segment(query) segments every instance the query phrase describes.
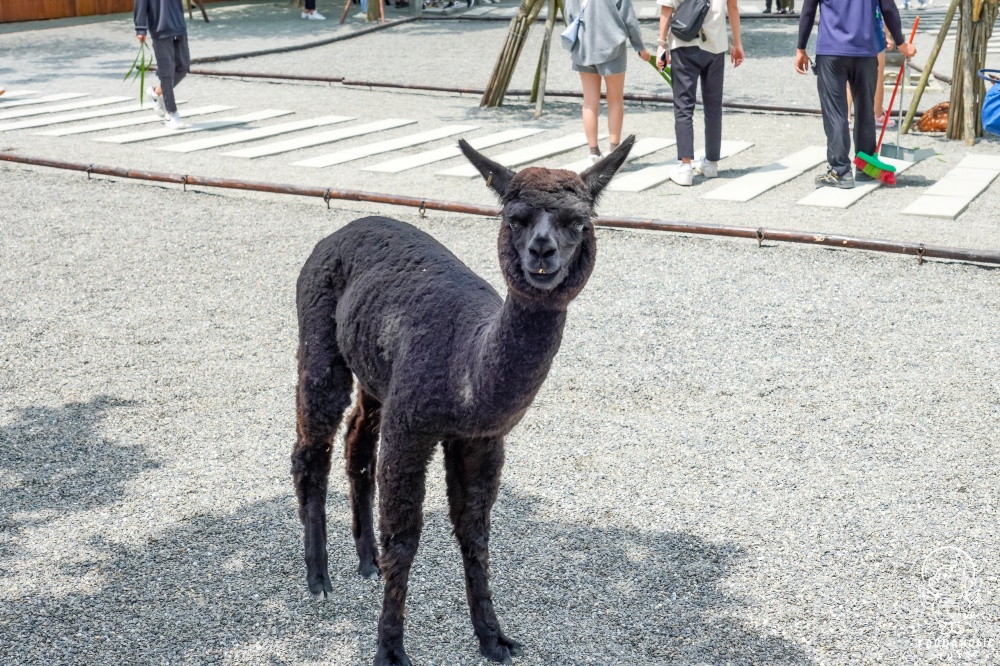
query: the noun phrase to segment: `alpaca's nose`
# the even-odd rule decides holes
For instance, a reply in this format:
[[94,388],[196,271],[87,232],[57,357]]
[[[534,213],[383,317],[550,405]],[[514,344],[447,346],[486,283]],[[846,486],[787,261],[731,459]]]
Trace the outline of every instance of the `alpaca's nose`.
[[555,242],[549,235],[537,236],[533,238],[528,248],[530,256],[536,260],[546,260],[552,257],[556,253],[557,249]]

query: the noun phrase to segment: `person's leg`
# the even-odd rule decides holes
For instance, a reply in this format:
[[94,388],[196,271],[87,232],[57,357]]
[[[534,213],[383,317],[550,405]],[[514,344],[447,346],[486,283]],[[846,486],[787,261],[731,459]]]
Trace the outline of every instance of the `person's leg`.
[[725,63],[725,53],[713,54],[700,50],[699,58],[701,62],[701,84],[705,122],[705,160],[712,162],[718,162],[720,158],[722,135],[722,123],[723,113],[722,109]]
[[[850,149],[850,131],[848,127],[846,91],[847,85],[847,76],[844,64],[846,58],[838,56],[816,55],[816,67],[818,75],[818,88],[824,128],[828,146],[827,154],[830,167],[839,177],[851,172]],[[855,109],[859,113],[866,101],[858,98],[855,89]],[[873,111],[870,100],[867,107],[869,115]],[[859,124],[856,117],[855,128]]]
[[180,82],[185,78],[190,69],[190,56],[187,35],[184,35],[174,38],[174,51],[175,63],[173,84],[175,89]]
[[316,9],[316,0],[305,0],[305,13],[313,13]]
[[854,142],[856,152],[864,152],[874,156],[877,144],[874,109],[875,90],[877,86],[878,63],[875,57],[863,58],[846,58],[848,80],[856,102],[855,107]]
[[884,82],[885,60],[885,52],[883,51],[878,54],[878,60],[877,83],[874,95],[874,113],[877,117],[884,115]]
[[598,118],[601,93],[601,78],[599,74],[586,72],[579,72],[583,94],[582,114],[585,134],[592,154],[599,154],[598,143]]
[[686,47],[671,50],[672,89],[674,100],[675,132],[679,162],[690,163],[694,155],[693,115],[695,106],[699,69],[693,59],[695,53],[701,50],[697,47]]
[[175,59],[175,50],[172,38],[152,39],[154,56],[157,64],[157,76],[160,82],[156,92],[162,96],[167,113],[175,113],[177,109],[173,91],[176,66]]
[[624,109],[623,101],[625,73],[608,75],[604,78],[605,84],[608,120],[610,144],[614,147],[620,144],[623,123]]
[[765,8],[763,13],[771,13],[772,9],[772,4],[773,0],[765,0]]

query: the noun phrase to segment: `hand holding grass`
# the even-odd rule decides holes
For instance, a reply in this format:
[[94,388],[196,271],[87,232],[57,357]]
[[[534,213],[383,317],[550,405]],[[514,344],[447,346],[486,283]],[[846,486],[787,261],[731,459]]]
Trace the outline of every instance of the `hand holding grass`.
[[649,55],[647,60],[654,69],[661,75],[668,85],[672,87],[672,80],[671,69],[669,65],[664,65],[662,68],[658,62],[656,56]]
[[130,77],[133,81],[137,78],[139,79],[140,93],[139,97],[141,105],[144,101],[145,85],[145,77],[146,73],[151,67],[153,63],[153,56],[146,41],[146,34],[136,34],[140,44],[139,50],[130,68],[124,77],[123,82],[128,81]]

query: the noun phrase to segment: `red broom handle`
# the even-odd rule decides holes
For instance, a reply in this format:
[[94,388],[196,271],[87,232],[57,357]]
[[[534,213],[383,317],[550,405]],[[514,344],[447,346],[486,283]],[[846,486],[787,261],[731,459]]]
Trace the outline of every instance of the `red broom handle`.
[[[904,62],[900,69],[891,99],[889,107],[886,113],[886,120],[883,124],[875,152],[876,157],[879,153],[888,124],[888,119],[891,118],[891,114],[899,87],[904,75],[906,64],[906,60],[904,57]],[[919,14],[915,20],[911,33],[909,44],[912,44],[919,25],[920,17]]]

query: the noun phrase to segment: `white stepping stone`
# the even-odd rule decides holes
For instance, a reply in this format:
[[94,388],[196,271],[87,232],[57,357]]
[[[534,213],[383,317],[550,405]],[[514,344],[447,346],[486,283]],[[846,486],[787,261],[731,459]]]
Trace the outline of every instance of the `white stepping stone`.
[[656,18],[661,15],[661,11],[659,6],[654,7],[643,7],[639,9],[638,16],[641,19],[647,19]]
[[0,124],[0,132],[7,131],[33,128],[109,116],[146,111],[152,111],[156,104],[148,103],[146,104],[137,104],[132,106],[73,113],[61,115],[36,117],[29,120],[18,121],[4,124]]
[[965,157],[960,163],[903,210],[903,214],[953,220],[963,212],[977,196],[987,189],[1000,174],[1000,156],[978,155]]
[[318,168],[326,167],[396,150],[476,130],[479,126],[468,126],[458,125],[439,128],[430,131],[348,149],[333,153],[293,163],[292,166],[298,166]]
[[483,15],[488,14],[494,11],[494,8],[490,7],[476,7],[471,9],[464,12],[463,16],[479,16]]
[[[673,169],[679,163],[677,159],[666,163],[645,168],[619,177],[612,181],[608,188],[615,191],[632,192],[640,192],[658,185],[668,180]],[[752,142],[738,141],[727,141],[723,140],[720,147],[720,160],[725,159],[748,149],[754,145]]]
[[173,129],[165,127],[153,130],[99,138],[95,141],[120,144],[137,142],[208,130],[212,130],[259,121],[292,114],[292,111],[269,109],[235,117],[189,124],[185,129]]
[[[117,120],[45,131],[33,133],[39,136],[66,136],[147,124],[162,123],[163,119],[153,113],[148,116]],[[237,107],[223,105],[213,105],[209,106],[185,109],[185,118],[193,116],[206,115],[231,110]]]
[[[840,189],[833,187],[820,187],[799,201],[797,205],[846,209],[868,194],[882,186],[882,181],[857,182],[852,189]],[[884,162],[897,168],[896,175],[903,173],[916,163],[883,157],[879,158]]]
[[[675,145],[676,141],[673,139],[649,137],[637,140],[629,154],[626,163],[633,160],[656,152],[662,149]],[[585,158],[558,168],[574,171],[579,173],[587,169],[593,164],[589,158]]]
[[168,146],[159,147],[158,150],[187,153],[259,139],[302,130],[315,128],[348,121],[354,119],[350,117],[338,116],[325,116],[309,120],[297,121],[259,128],[238,131],[224,135],[194,140]]
[[278,154],[304,148],[331,143],[348,138],[374,133],[416,123],[418,121],[403,119],[387,119],[366,124],[307,136],[301,138],[267,144],[263,146],[224,153],[223,155],[246,158],[254,158]]
[[[543,143],[516,150],[490,158],[504,166],[513,167],[528,163],[587,145],[586,136],[582,133],[576,133]],[[480,175],[478,171],[472,164],[466,164],[439,172],[435,175],[469,178]],[[602,140],[608,135],[599,135]]]
[[10,90],[1,95],[0,96],[0,101],[14,100],[39,94],[39,91],[27,90]]
[[130,101],[133,98],[127,97],[107,97],[90,100],[85,102],[76,102],[64,105],[59,105],[50,107],[22,109],[0,113],[0,120],[6,120],[37,115],[69,111]]
[[826,161],[827,152],[825,147],[811,146],[727,183],[707,194],[702,198],[717,200],[746,202],[774,188],[799,176],[803,173]]
[[[12,97],[17,97],[16,93],[8,93],[0,97],[0,110],[16,107],[34,105],[79,98],[88,96],[84,93],[63,93],[50,95],[42,97],[24,100],[25,99],[9,99]],[[27,96],[34,93],[30,91],[21,92],[21,96]]]
[[[392,160],[364,168],[361,170],[386,173],[395,173],[456,157],[462,154],[460,148],[456,144]],[[517,140],[543,132],[543,129],[515,128],[469,140],[469,144],[476,150],[480,150],[504,143]]]

